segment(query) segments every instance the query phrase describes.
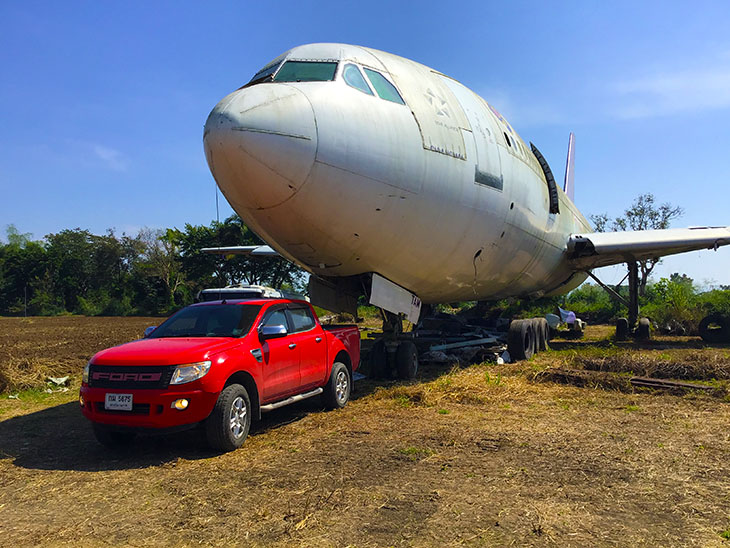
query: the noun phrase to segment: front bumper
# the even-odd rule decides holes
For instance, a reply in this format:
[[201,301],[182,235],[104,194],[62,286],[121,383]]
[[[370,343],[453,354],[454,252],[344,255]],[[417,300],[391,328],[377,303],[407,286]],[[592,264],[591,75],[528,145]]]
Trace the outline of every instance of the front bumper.
[[[207,418],[216,403],[218,394],[204,391],[200,389],[186,390],[174,389],[154,390],[93,388],[83,384],[79,393],[83,401],[82,412],[86,418],[94,422],[109,425],[139,428],[162,429],[178,427],[199,422]],[[129,411],[111,411],[105,409],[105,397],[106,393],[133,394],[133,409]],[[171,407],[174,401],[182,398],[189,400],[187,408],[181,411]]]

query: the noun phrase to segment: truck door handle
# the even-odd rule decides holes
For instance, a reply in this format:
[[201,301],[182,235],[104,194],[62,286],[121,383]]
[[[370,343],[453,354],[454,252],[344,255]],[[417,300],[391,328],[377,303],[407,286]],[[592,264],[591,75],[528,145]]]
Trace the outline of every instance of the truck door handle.
[[294,343],[292,343],[287,346],[291,349],[292,349],[296,348],[296,344]]
[[317,343],[321,342],[322,338],[320,337],[316,337],[315,339],[315,343],[316,341]]

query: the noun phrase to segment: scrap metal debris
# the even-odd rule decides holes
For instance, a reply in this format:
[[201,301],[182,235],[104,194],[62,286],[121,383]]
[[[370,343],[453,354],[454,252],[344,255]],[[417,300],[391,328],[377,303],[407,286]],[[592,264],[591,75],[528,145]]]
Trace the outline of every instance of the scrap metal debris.
[[468,364],[486,362],[498,362],[506,348],[506,333],[498,329],[497,325],[479,325],[472,323],[460,317],[446,314],[440,314],[436,316],[425,318],[414,331],[414,340],[420,351],[419,360],[424,363]]

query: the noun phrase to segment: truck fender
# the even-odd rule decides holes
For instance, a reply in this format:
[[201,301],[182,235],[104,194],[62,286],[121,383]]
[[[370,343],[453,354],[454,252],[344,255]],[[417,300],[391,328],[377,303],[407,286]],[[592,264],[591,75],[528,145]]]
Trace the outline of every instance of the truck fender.
[[335,363],[340,362],[344,364],[347,368],[349,372],[351,380],[353,373],[352,362],[349,353],[343,349],[338,352],[335,358],[330,366],[329,372],[327,377],[328,381]]
[[254,420],[260,420],[261,416],[260,403],[260,397],[258,388],[254,379],[248,372],[242,371],[237,371],[228,378],[225,383],[224,388],[232,384],[239,384],[245,387],[249,395]]

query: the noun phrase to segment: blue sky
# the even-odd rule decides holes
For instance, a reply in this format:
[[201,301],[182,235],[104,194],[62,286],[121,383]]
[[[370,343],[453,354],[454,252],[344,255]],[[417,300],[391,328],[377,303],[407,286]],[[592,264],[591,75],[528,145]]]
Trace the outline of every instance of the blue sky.
[[[569,131],[576,132],[576,203],[584,213],[620,214],[640,192],[653,192],[658,200],[682,206],[687,213],[673,226],[730,225],[728,180],[730,152],[730,6],[724,2],[357,2],[41,2],[4,0],[0,6],[0,228],[11,223],[38,238],[61,229],[79,227],[100,233],[108,228],[135,233],[139,228],[208,223],[215,218],[215,188],[202,151],[202,127],[209,111],[224,95],[244,84],[263,64],[295,45],[326,40],[371,46],[410,58],[455,77],[496,106],[525,140],[535,142],[558,174],[562,174]],[[668,258],[656,271],[661,275],[680,270],[700,281],[730,284],[730,249]],[[623,275],[615,270],[604,274],[609,282],[617,283]],[[223,205],[221,217],[231,212]]]

